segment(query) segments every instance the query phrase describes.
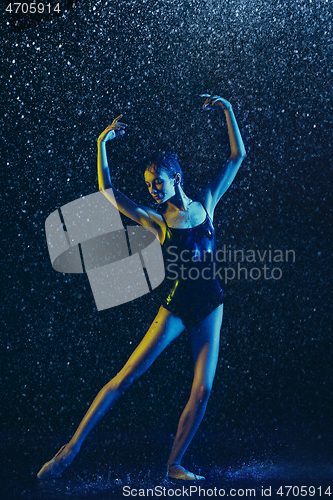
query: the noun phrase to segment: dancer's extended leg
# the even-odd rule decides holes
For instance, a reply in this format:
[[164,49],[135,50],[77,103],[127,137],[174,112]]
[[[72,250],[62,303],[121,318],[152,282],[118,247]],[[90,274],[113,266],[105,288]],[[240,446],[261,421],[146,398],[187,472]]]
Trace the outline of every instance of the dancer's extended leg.
[[112,407],[119,397],[132,383],[136,379],[144,373],[158,356],[167,346],[173,340],[184,330],[184,326],[181,320],[162,307],[161,307],[157,315],[145,336],[122,369],[110,382],[103,387],[94,400],[69,443],[63,447],[51,461],[46,463],[37,475],[39,478],[56,477],[71,463],[75,456],[79,451],[82,443],[86,436]]
[[209,397],[215,374],[218,357],[220,332],[222,320],[223,305],[222,304],[191,330],[191,338],[192,350],[195,366],[193,383],[189,400],[180,418],[176,436],[172,448],[168,463],[168,474],[170,478],[190,480],[205,479],[201,476],[197,476],[180,466],[181,460],[199,425],[203,417]]

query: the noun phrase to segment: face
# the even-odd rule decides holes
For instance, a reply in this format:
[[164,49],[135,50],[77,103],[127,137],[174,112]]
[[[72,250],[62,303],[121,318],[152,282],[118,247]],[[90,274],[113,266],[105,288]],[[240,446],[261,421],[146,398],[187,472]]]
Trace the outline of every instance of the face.
[[158,169],[159,168],[154,168],[150,170],[146,170],[144,175],[146,184],[149,192],[157,203],[161,204],[165,202],[175,195],[175,180],[170,178],[166,172]]

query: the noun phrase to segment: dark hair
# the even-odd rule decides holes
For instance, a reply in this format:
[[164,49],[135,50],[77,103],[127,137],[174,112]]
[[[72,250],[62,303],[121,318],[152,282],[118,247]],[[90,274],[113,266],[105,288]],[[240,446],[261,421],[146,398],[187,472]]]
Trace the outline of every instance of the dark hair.
[[178,162],[177,154],[163,151],[156,152],[152,152],[149,156],[145,158],[146,166],[146,170],[151,171],[156,167],[160,170],[166,172],[170,178],[175,178],[178,173],[181,175],[181,180],[180,185],[183,186],[183,173],[181,168]]

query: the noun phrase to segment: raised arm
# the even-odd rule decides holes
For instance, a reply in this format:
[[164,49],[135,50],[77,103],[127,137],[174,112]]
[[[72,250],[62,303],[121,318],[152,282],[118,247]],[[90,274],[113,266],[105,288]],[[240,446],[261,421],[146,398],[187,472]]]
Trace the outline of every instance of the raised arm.
[[161,228],[158,223],[161,216],[153,210],[136,204],[112,185],[106,151],[106,142],[124,134],[125,130],[126,124],[119,122],[122,116],[120,115],[102,132],[97,141],[97,164],[99,189],[108,200],[123,214],[139,224],[146,227],[154,232],[158,237],[162,237]]
[[246,155],[245,148],[237,122],[230,103],[226,100],[218,96],[213,96],[206,94],[200,95],[207,98],[203,106],[203,110],[210,110],[213,108],[219,108],[223,110],[226,116],[231,152],[229,159],[225,164],[216,178],[200,193],[199,198],[204,204],[206,208],[212,217],[216,205],[233,181],[242,162]]

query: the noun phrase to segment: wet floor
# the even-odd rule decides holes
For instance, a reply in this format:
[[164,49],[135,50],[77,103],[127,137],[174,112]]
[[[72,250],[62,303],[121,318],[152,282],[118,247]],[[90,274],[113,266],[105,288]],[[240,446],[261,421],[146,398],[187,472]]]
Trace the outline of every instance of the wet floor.
[[226,440],[224,436],[199,438],[193,449],[188,451],[184,464],[192,471],[206,476],[206,480],[199,483],[192,482],[186,483],[167,480],[164,462],[161,458],[166,453],[169,436],[155,435],[151,437],[126,435],[114,436],[113,445],[111,437],[96,433],[84,447],[73,463],[60,478],[51,480],[37,480],[36,474],[45,461],[50,459],[57,450],[59,436],[32,439],[24,437],[16,444],[9,440],[5,446],[6,450],[0,487],[1,500],[27,499],[32,500],[65,499],[69,498],[84,499],[161,498],[220,498],[224,497],[243,498],[295,498],[304,497],[329,499],[333,491],[332,437],[325,436],[301,443],[299,437],[283,436],[282,441],[267,435],[248,444],[237,443],[237,439]]

